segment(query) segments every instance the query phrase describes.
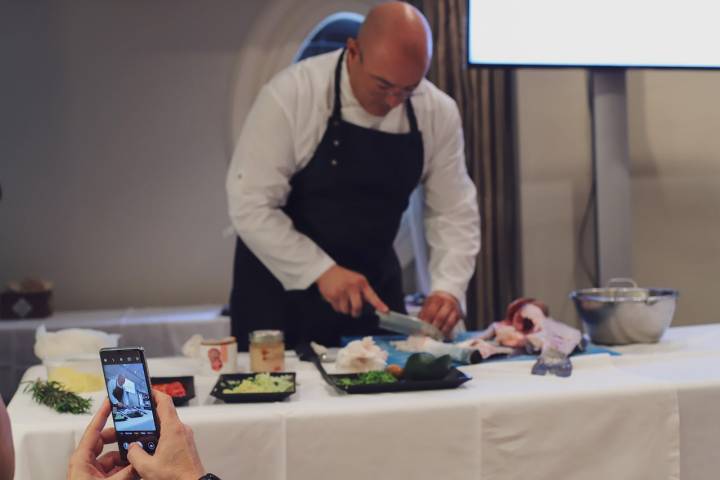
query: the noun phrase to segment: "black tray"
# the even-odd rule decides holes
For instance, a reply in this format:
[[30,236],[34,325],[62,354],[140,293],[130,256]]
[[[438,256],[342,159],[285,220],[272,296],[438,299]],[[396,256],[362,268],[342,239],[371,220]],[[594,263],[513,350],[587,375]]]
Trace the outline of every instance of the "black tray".
[[244,374],[224,374],[219,377],[210,394],[214,397],[229,403],[275,402],[284,400],[296,392],[295,372],[271,372],[269,376],[289,376],[292,383],[292,389],[286,392],[266,393],[243,393],[227,394],[222,392],[226,380],[242,380],[255,377],[256,373]]
[[151,377],[151,384],[164,384],[176,381],[180,382],[185,389],[186,395],[182,397],[171,397],[175,406],[181,406],[187,404],[189,400],[195,398],[194,376],[165,376],[163,377]]
[[345,386],[338,384],[338,380],[345,378],[357,378],[358,374],[327,374],[324,378],[334,387],[349,394],[364,394],[396,392],[427,390],[450,389],[455,388],[472,379],[456,368],[452,368],[444,378],[437,380],[398,380],[397,382],[365,385],[355,385]]

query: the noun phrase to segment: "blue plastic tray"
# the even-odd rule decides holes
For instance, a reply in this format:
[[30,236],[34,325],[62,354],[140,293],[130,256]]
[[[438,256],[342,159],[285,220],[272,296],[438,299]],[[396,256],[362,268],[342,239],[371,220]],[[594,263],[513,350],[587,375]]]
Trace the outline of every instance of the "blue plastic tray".
[[[411,352],[403,352],[396,349],[391,342],[400,340],[404,340],[408,337],[401,335],[381,335],[372,337],[379,347],[388,352],[388,357],[387,364],[393,364],[404,365]],[[615,356],[621,355],[620,353],[598,345],[588,342],[583,352],[576,352],[571,356],[579,356],[595,354],[607,354]],[[508,355],[496,355],[485,360],[482,362],[514,361],[529,360],[533,360],[537,359],[537,355],[532,355],[523,353]],[[480,332],[474,331],[472,332],[463,332],[457,335],[456,341],[460,342],[477,336]],[[347,345],[350,341],[358,339],[362,337],[342,337],[341,342],[342,346]]]

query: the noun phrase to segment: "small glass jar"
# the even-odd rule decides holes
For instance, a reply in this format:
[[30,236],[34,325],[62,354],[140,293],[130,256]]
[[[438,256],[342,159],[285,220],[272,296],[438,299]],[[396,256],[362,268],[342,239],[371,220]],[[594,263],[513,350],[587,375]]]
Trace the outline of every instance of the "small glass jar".
[[284,370],[284,355],[285,349],[283,332],[279,330],[257,330],[249,333],[250,370],[255,373],[266,372],[279,372]]

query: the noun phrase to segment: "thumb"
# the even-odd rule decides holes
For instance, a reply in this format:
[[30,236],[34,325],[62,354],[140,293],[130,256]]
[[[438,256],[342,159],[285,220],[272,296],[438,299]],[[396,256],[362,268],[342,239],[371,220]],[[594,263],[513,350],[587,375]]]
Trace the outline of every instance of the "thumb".
[[142,476],[147,476],[147,473],[151,467],[152,456],[147,453],[136,443],[132,443],[129,447],[127,455],[127,459],[135,470]]

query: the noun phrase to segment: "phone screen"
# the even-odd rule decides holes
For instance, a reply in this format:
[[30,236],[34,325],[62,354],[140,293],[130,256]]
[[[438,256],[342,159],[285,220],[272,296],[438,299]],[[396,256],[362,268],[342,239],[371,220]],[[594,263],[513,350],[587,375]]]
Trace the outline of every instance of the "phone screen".
[[129,446],[134,442],[138,442],[147,453],[154,454],[159,436],[159,424],[152,399],[150,382],[144,355],[144,350],[140,347],[114,348],[101,349],[100,354],[107,391],[112,408],[112,415],[121,456],[125,459]]

